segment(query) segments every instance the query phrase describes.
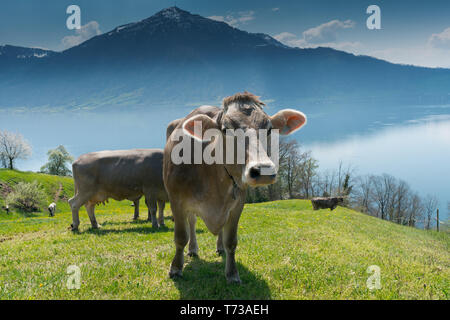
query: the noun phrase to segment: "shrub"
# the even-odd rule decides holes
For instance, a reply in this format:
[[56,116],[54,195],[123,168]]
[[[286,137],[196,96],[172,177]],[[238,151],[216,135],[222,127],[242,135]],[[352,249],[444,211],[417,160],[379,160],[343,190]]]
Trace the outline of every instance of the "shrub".
[[28,212],[32,212],[39,211],[43,206],[45,202],[46,198],[46,194],[41,185],[36,181],[31,182],[33,183],[20,182],[14,187],[12,192],[8,194],[5,200],[6,204],[12,207]]

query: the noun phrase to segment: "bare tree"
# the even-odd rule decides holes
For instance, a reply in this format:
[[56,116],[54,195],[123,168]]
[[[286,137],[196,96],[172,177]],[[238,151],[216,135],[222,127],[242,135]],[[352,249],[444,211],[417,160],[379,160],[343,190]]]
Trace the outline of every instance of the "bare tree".
[[299,166],[300,161],[302,156],[299,151],[299,147],[297,141],[292,140],[286,143],[284,153],[285,151],[283,162],[283,171],[289,197],[292,198],[294,190],[294,185],[298,179],[300,173]]
[[414,227],[418,221],[419,223],[423,217],[423,206],[422,201],[418,194],[412,194],[411,199],[410,210],[409,210],[406,223],[403,224]]
[[394,191],[392,195],[392,199],[391,204],[389,210],[389,214],[390,220],[403,225],[403,220],[407,214],[408,208],[410,204],[410,187],[405,181],[401,180],[394,186]]
[[4,162],[9,169],[14,169],[14,165],[16,160],[21,159],[27,159],[31,154],[31,147],[21,134],[9,132],[5,130],[0,132],[0,156],[2,163]]
[[373,176],[372,179],[373,190],[372,195],[373,199],[377,204],[377,216],[382,219],[386,220],[388,218],[389,210],[389,206],[392,199],[393,189],[394,191],[395,178],[387,174],[383,174],[382,176]]
[[306,198],[310,198],[313,194],[313,178],[317,175],[318,161],[311,156],[311,152],[309,151],[301,154],[300,161],[298,165],[299,175],[299,182],[301,190],[305,197]]
[[427,195],[423,201],[423,205],[425,217],[425,221],[424,225],[425,229],[430,230],[433,224],[433,218],[436,212],[438,205],[438,200],[436,196],[428,195]]
[[373,214],[372,201],[373,199],[372,194],[373,190],[372,180],[373,176],[365,175],[367,176],[359,177],[357,180],[356,188],[354,190],[354,195],[353,200],[356,206],[356,208],[365,213],[369,214]]

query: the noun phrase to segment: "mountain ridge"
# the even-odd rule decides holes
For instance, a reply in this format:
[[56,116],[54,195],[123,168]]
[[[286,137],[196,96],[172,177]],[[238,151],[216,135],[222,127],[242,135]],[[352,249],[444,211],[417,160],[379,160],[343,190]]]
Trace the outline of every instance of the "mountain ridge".
[[8,54],[0,55],[0,77],[0,94],[7,98],[0,102],[0,108],[55,106],[71,109],[86,107],[90,109],[144,107],[166,104],[177,105],[198,101],[208,102],[241,91],[248,90],[278,103],[299,103],[320,104],[332,102],[349,102],[356,103],[371,101],[395,103],[450,103],[450,69],[435,69],[395,64],[367,56],[361,56],[325,47],[305,49],[288,47],[266,34],[242,31],[225,23],[206,18],[175,7],[170,7],[140,21],[122,25],[61,52],[40,49],[6,46],[1,46]]

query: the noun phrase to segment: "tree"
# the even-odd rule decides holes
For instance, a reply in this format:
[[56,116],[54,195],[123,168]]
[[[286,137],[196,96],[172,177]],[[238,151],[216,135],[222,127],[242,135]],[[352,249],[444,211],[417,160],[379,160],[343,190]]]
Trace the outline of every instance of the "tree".
[[66,176],[71,174],[71,170],[67,166],[67,162],[71,163],[73,161],[73,157],[68,153],[64,146],[60,145],[55,149],[49,150],[47,153],[49,161],[45,165],[41,167],[41,172],[42,172],[54,175],[62,176]]
[[433,218],[438,206],[438,200],[436,196],[428,195],[427,195],[423,202],[425,217],[425,222],[424,226],[427,230],[431,229],[431,228],[433,224]]
[[318,161],[311,156],[311,152],[310,151],[302,153],[301,158],[299,165],[299,174],[300,186],[303,194],[306,199],[310,198],[313,194],[313,179],[317,174],[318,165]]
[[6,156],[2,153],[0,153],[0,167],[3,168],[7,168],[7,160]]
[[357,209],[367,214],[372,214],[373,211],[372,206],[372,199],[373,201],[372,195],[373,189],[372,182],[373,184],[372,176],[367,175],[362,177],[357,178],[357,182],[355,190],[353,188],[354,194],[354,201]]
[[411,202],[407,221],[403,224],[414,227],[416,224],[417,221],[418,223],[423,216],[423,206],[421,198],[416,194],[412,194],[411,197]]
[[317,174],[316,170],[318,167],[317,160],[313,159],[310,151],[302,152],[297,141],[293,140],[281,140],[279,147],[279,178],[282,194],[286,194],[290,198],[298,197],[309,198],[313,192],[313,179]]
[[372,176],[372,183],[373,189],[372,196],[374,201],[377,205],[377,216],[384,220],[388,220],[389,209],[389,205],[391,204],[393,193],[395,186],[395,178],[387,174],[383,174],[382,176]]
[[24,139],[22,135],[18,133],[12,133],[5,130],[0,132],[0,161],[5,168],[14,169],[15,161],[19,159],[27,159],[31,154],[31,147],[28,142]]

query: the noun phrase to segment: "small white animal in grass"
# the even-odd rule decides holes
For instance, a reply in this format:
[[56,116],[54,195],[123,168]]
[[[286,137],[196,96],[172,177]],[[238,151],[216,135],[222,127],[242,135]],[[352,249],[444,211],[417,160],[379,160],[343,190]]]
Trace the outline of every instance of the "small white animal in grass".
[[54,203],[51,203],[48,207],[49,214],[50,216],[54,216],[56,211],[56,203],[52,202]]

